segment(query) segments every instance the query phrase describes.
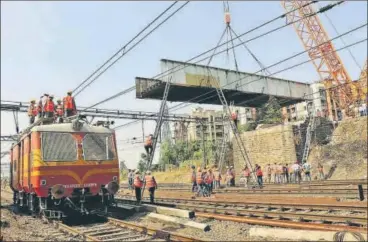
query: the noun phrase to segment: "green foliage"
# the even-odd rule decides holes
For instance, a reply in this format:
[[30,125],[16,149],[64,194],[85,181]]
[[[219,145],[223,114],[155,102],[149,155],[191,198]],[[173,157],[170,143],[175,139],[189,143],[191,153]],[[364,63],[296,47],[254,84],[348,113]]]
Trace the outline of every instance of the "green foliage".
[[141,153],[141,157],[138,163],[137,168],[141,173],[145,171],[146,165],[148,160],[148,156],[144,153]]
[[271,96],[268,101],[259,111],[257,115],[257,123],[260,124],[278,124],[282,123],[282,116],[281,107],[278,101],[275,97]]
[[257,123],[255,122],[249,122],[243,125],[239,125],[239,128],[238,128],[240,132],[245,132],[255,130],[257,126]]

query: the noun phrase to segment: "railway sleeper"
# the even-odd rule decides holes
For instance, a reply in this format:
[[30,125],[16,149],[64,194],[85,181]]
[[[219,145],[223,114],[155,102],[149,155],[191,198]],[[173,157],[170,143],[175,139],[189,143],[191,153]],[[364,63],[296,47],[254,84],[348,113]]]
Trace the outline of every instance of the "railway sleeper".
[[144,236],[141,241],[144,241],[148,239],[147,236],[140,234],[135,234],[131,235],[125,236],[110,238],[111,239],[105,239],[102,241],[112,241],[123,240],[132,241],[132,239],[139,238],[143,237]]
[[97,231],[98,232],[87,233],[87,235],[92,236],[98,236],[110,234],[112,235],[113,233],[121,231],[121,229],[119,228],[112,228],[108,229],[105,229]]

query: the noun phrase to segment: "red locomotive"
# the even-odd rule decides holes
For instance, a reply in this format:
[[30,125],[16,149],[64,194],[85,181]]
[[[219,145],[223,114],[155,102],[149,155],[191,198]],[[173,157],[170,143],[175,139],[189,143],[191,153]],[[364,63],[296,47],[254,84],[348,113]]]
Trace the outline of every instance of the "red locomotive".
[[62,123],[54,123],[46,125],[33,125],[21,135],[19,141],[11,147],[11,155],[10,184],[14,194],[13,199],[16,206],[24,210],[51,218],[59,218],[67,217],[74,212],[85,214],[107,213],[108,208],[114,200],[114,194],[119,190],[119,168],[115,134],[114,130],[104,126],[92,126],[78,118],[72,122]]

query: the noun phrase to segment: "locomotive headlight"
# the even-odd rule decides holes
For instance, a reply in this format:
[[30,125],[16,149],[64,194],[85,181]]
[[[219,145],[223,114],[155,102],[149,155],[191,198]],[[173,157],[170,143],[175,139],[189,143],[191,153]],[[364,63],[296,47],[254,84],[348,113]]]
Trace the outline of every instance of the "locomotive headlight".
[[57,185],[52,186],[51,190],[51,194],[54,198],[59,199],[63,197],[65,190],[64,186],[60,184],[55,184]]
[[117,182],[113,181],[111,182],[110,182],[106,185],[105,186],[105,187],[110,194],[116,194],[119,189],[119,186]]
[[116,182],[118,178],[117,176],[113,176],[113,181],[115,181]]

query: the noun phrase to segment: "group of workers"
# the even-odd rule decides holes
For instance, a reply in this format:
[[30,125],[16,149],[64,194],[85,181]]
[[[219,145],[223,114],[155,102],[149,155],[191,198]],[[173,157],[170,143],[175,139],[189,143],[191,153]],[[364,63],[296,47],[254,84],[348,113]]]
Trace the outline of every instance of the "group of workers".
[[31,100],[31,103],[28,109],[29,123],[32,124],[35,122],[35,119],[38,115],[38,118],[54,118],[54,121],[61,123],[63,122],[63,117],[69,117],[75,115],[77,111],[75,101],[72,95],[72,91],[68,91],[67,96],[63,98],[63,100],[58,99],[56,105],[54,102],[54,95],[45,94],[41,96],[37,104],[36,105],[36,100]]
[[147,171],[145,176],[143,180],[141,176],[140,177],[141,174],[139,170],[133,170],[129,169],[128,172],[128,185],[130,190],[135,190],[135,194],[137,202],[137,204],[140,204],[142,199],[142,189],[145,183],[145,187],[149,190],[150,203],[154,205],[154,194],[156,189],[157,191],[157,183],[154,177],[154,176],[151,175],[151,171]]

